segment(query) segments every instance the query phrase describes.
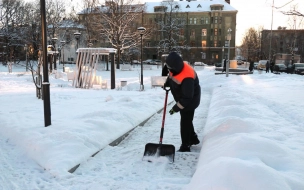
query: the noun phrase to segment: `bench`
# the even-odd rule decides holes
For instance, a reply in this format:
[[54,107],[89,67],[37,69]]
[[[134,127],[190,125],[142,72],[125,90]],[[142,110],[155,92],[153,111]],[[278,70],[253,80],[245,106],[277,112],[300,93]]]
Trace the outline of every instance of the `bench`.
[[65,67],[64,70],[66,73],[70,72],[70,70],[71,72],[70,67]]
[[107,89],[107,80],[102,80],[102,77],[100,76],[94,76],[94,78],[92,80],[92,87],[96,87],[95,86],[102,88],[100,89]]
[[101,85],[102,90],[103,89],[107,89],[107,80],[102,80]]
[[67,72],[67,79],[68,81],[72,80],[73,82],[74,78],[74,71],[71,71]]
[[102,77],[100,76],[94,76],[92,80],[92,85],[101,85],[102,81]]
[[131,65],[124,64],[120,66],[120,70],[124,71],[129,70],[131,71],[132,69]]
[[56,79],[64,77],[63,76],[63,72],[56,70],[52,71],[54,72],[55,76]]
[[167,77],[159,76],[151,76],[151,86],[152,88],[159,87],[163,87],[163,86],[167,79]]

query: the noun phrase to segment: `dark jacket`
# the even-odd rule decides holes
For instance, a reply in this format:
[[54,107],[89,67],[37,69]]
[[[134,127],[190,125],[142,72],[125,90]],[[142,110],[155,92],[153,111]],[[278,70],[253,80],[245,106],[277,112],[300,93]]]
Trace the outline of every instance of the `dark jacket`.
[[173,110],[177,112],[183,110],[194,110],[200,105],[201,89],[199,84],[199,80],[195,71],[191,66],[183,62],[182,58],[176,53],[172,51],[168,56],[166,60],[166,64],[161,75],[166,76],[166,71],[170,70],[169,71],[169,75],[166,83],[170,86],[171,92],[173,96],[176,103],[173,107]]

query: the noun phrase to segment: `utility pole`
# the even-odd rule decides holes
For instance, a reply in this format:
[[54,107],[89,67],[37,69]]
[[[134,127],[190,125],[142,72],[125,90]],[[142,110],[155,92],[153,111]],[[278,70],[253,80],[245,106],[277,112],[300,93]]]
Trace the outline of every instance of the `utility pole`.
[[274,4],[274,0],[273,0],[272,5],[272,13],[271,26],[270,41],[269,56],[268,58],[269,62],[270,64],[271,62],[271,58],[272,44],[272,34],[273,20],[273,12]]

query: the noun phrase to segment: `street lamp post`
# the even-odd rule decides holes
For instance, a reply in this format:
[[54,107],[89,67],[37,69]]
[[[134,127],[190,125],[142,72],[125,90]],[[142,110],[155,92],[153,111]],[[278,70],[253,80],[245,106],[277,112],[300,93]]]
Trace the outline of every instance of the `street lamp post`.
[[64,55],[64,46],[66,42],[64,41],[60,41],[62,49],[63,54],[62,52],[63,59],[62,60],[63,68],[63,72],[65,72],[65,68]]
[[89,40],[88,46],[90,49],[93,45],[94,44],[90,41]]
[[28,59],[27,54],[28,50],[27,52],[28,48],[27,44],[25,44],[24,48],[26,55],[26,71],[28,71]]
[[56,37],[52,38],[52,40],[55,52],[54,57],[54,70],[57,70],[56,63],[57,58],[56,49],[56,42],[58,38],[54,38]]
[[297,47],[296,47],[292,49],[292,61],[291,63],[293,66],[294,62],[294,52],[299,50],[298,49]]
[[78,48],[78,44],[81,33],[77,32],[75,32],[74,35],[76,39],[77,43],[77,50]]
[[230,60],[230,47],[231,35],[232,29],[230,28],[229,27],[227,35],[228,45],[228,60],[226,62],[226,77],[230,76],[229,75]]
[[143,35],[146,29],[143,27],[139,27],[137,30],[139,31],[141,38],[141,76],[140,80],[141,78],[140,85],[140,91],[143,91],[144,90],[143,79]]
[[222,58],[221,65],[223,68],[223,64],[224,54],[224,46],[222,46]]

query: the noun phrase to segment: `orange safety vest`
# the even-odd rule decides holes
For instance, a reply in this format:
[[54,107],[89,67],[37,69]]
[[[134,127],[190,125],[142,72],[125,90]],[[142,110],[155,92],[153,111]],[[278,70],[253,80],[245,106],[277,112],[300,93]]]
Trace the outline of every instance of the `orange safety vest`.
[[180,83],[186,78],[191,78],[195,79],[196,76],[195,73],[194,69],[188,64],[184,62],[184,66],[181,72],[178,74],[174,76],[172,72],[169,72],[169,76],[172,80],[178,84],[182,84]]

